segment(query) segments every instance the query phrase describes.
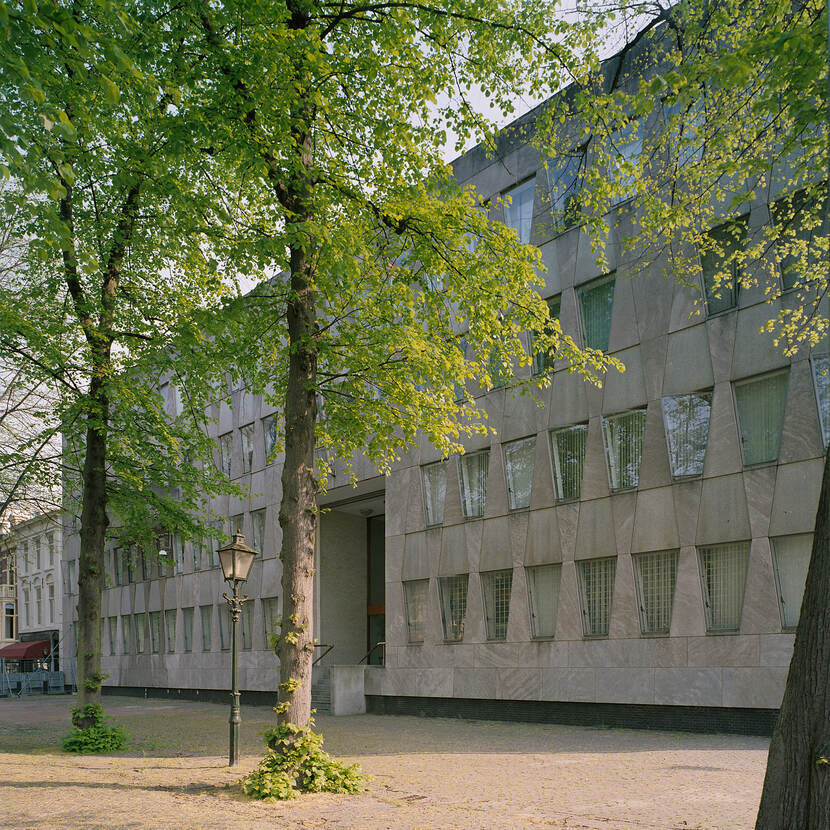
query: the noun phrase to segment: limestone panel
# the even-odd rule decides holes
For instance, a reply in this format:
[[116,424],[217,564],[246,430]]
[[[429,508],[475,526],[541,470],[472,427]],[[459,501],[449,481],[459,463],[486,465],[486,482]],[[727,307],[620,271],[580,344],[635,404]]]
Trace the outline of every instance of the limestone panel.
[[779,451],[779,463],[785,463],[802,460],[821,455],[823,449],[817,408],[815,402],[815,391],[809,360],[801,360],[792,364],[789,375],[787,401]]
[[699,322],[701,313],[699,302],[701,294],[700,290],[697,286],[685,285],[674,282],[669,327],[669,332],[674,332],[695,324]]
[[403,591],[403,586],[400,581],[385,583],[385,622],[386,626],[385,637],[387,644],[396,645],[404,645],[408,640],[408,629]]
[[674,284],[672,280],[663,277],[656,274],[643,274],[630,281],[636,310],[636,317],[638,333],[641,341],[647,341],[665,334],[669,329],[671,313],[673,305]]
[[398,581],[402,579],[403,562],[405,537],[400,534],[392,536],[387,535],[385,539],[385,578],[387,582],[392,581]]
[[654,669],[601,668],[596,670],[596,700],[600,702],[641,704],[651,704],[654,700]]
[[617,663],[619,646],[617,642],[607,639],[573,639],[568,642],[568,666],[572,668],[587,667],[606,667]]
[[555,499],[554,495],[550,454],[549,434],[545,428],[537,436],[535,448],[534,465],[530,505],[531,509],[543,508],[554,503]]
[[672,487],[661,487],[651,490],[637,492],[636,513],[632,545],[632,550],[638,552],[662,550],[679,547],[679,537],[675,515]]
[[406,532],[410,533],[422,530],[426,527],[426,522],[423,493],[422,488],[422,476],[419,468],[410,468],[407,499]]
[[560,538],[560,547],[563,561],[574,560],[577,535],[577,530],[580,507],[578,501],[573,503],[563,504],[556,507],[557,520],[559,528]]
[[752,538],[768,536],[771,511],[777,470],[775,466],[770,465],[744,471],[744,484],[746,493],[748,513]]
[[668,337],[664,335],[645,341],[640,344],[647,401],[660,400],[663,393],[664,378],[667,367],[667,353]]
[[704,463],[704,476],[710,477],[737,472],[742,469],[742,460],[731,385],[727,383],[718,383],[714,388],[706,452]]
[[276,559],[263,560],[262,579],[262,596],[270,597],[278,595],[281,591],[280,580],[281,582],[281,563]]
[[708,668],[725,667],[754,667],[759,665],[759,637],[742,635],[729,635],[690,637],[687,642],[688,663],[689,667],[704,667]]
[[702,484],[700,513],[695,544],[702,545],[750,539],[750,529],[746,499],[742,475],[730,475],[704,480]]
[[497,698],[507,700],[538,700],[541,692],[541,670],[537,668],[519,668],[517,669],[497,669],[498,687]]
[[443,529],[439,527],[433,527],[426,530],[426,539],[429,574],[437,574],[439,570],[442,545]]
[[779,303],[775,301],[771,303],[764,303],[738,310],[731,379],[738,379],[785,366],[790,360],[784,356],[781,348],[774,345],[774,334],[761,330],[765,323],[778,315]]
[[617,551],[620,554],[626,554],[631,552],[632,536],[634,526],[637,492],[630,491],[614,494],[611,500]]
[[674,510],[678,533],[679,544],[685,546],[694,544],[697,530],[702,482],[698,480],[676,482],[671,488],[674,504]]
[[663,395],[677,395],[705,389],[712,387],[714,382],[712,365],[709,353],[707,331],[706,326],[701,323],[671,334],[668,339],[668,348],[663,390]]
[[[504,430],[504,414],[505,398],[508,393],[504,387],[493,390],[483,397],[479,397],[477,401],[478,408],[486,414],[487,425],[500,436]],[[464,444],[467,451],[471,451],[489,446],[490,442],[489,436],[474,435],[464,440]]]
[[[430,574],[426,542],[426,534],[422,532],[408,534],[405,536],[402,571],[402,579],[409,580],[427,578]],[[451,568],[458,558],[454,550],[446,553],[447,566]],[[442,567],[446,559],[442,554]],[[455,528],[450,528],[446,530],[448,534]]]
[[482,571],[502,569],[511,567],[512,563],[511,548],[509,534],[508,519],[505,515],[498,518],[484,520],[482,536],[480,564],[479,569]]
[[558,257],[558,245],[556,240],[544,243],[540,246],[540,250],[543,263],[546,269],[544,274],[545,284],[544,296],[547,297],[559,294],[562,290],[562,282]]
[[560,700],[560,682],[561,668],[542,668],[540,671],[540,693],[539,700],[553,701]]
[[770,542],[767,537],[753,539],[751,546],[741,623],[741,632],[745,634],[760,634],[776,633],[781,630],[781,621],[778,598],[778,593],[774,574]]
[[687,650],[688,637],[669,637],[652,639],[654,660],[653,665],[658,668],[681,668],[687,666],[688,661]]
[[475,665],[493,667],[514,667],[518,665],[517,655],[518,657],[517,643],[504,641],[504,642],[490,641],[475,645]]
[[[556,250],[556,263],[563,291],[573,288],[575,279],[577,255],[580,234],[577,228],[556,237],[554,243]],[[577,329],[568,329],[570,333]]]
[[463,521],[459,480],[458,455],[449,459],[447,466],[447,473],[445,499],[444,514],[444,525],[454,525]]
[[[634,298],[632,288],[632,280],[623,278],[618,273],[615,285],[612,318],[609,339],[609,351],[614,352],[629,348],[638,342],[637,321]],[[627,366],[627,361],[618,354]],[[613,267],[613,263],[609,263],[609,267]]]
[[549,427],[566,426],[586,421],[588,417],[587,384],[577,373],[557,372],[554,378],[549,415]]
[[537,429],[537,414],[538,406],[529,394],[522,394],[512,391],[508,391],[505,396],[504,407],[504,419],[500,437],[502,441],[510,441],[516,439],[523,438],[535,433]]
[[459,642],[440,642],[425,645],[424,652],[426,660],[425,665],[439,667],[472,667],[477,666],[476,651],[479,647],[476,643]]
[[561,561],[562,557],[557,512],[555,508],[547,508],[539,510],[534,510],[529,513],[529,524],[525,554],[525,564],[530,565],[544,564]]
[[594,558],[615,555],[617,551],[610,497],[583,502],[580,506],[575,555],[575,559]]
[[672,637],[685,637],[705,634],[704,608],[701,593],[700,575],[696,547],[681,547],[678,558],[677,577],[673,602],[672,619],[670,631]]
[[501,446],[497,444],[490,450],[485,510],[484,517],[504,516],[508,511],[508,497]]
[[602,410],[605,414],[615,413],[646,404],[646,393],[643,375],[642,358],[639,346],[634,346],[614,355],[623,363],[625,369],[624,373],[611,367],[605,377]]
[[513,643],[524,643],[531,639],[530,614],[528,604],[528,592],[524,567],[518,566],[513,569],[507,636],[507,640]]
[[609,632],[611,638],[629,638],[638,636],[640,632],[638,609],[639,605],[635,588],[633,566],[630,555],[619,555],[617,559],[614,590],[612,601],[612,611]]
[[573,562],[565,562],[562,567],[560,584],[559,603],[557,611],[556,630],[557,639],[564,641],[576,641],[581,640],[583,633],[581,605],[579,599],[576,569]]
[[647,411],[643,448],[639,478],[639,486],[640,490],[668,485],[672,482],[661,402],[652,400]]
[[521,511],[508,515],[508,531],[512,565],[517,566],[523,564],[527,540],[529,521],[529,511]]
[[495,668],[453,668],[453,696],[461,698],[488,699],[496,699],[498,695],[498,674]]
[[601,418],[594,417],[590,419],[586,441],[586,445],[581,493],[583,499],[595,499],[608,496],[609,492],[608,476],[602,435]]
[[654,704],[668,705],[723,706],[723,691],[722,670],[718,668],[656,668],[654,672]]
[[596,670],[592,668],[564,668],[559,671],[559,699],[565,701],[577,701],[594,702],[596,698]]
[[[552,378],[548,378],[546,387],[533,390],[532,395],[536,402],[535,415],[535,424],[533,432],[547,434],[548,423],[552,407],[553,389],[553,385]],[[533,499],[530,505],[534,505]],[[536,484],[534,479],[534,489]]]
[[736,337],[737,313],[727,313],[708,319],[706,323],[709,345],[709,351],[712,365],[714,380],[716,384],[724,382],[732,378],[733,351]]
[[780,707],[786,683],[787,668],[766,668],[736,668],[723,670],[723,706],[731,706],[769,708],[776,709]]
[[470,571],[477,571],[481,569],[481,556],[485,522],[481,520],[467,521],[463,526],[464,530],[464,537],[467,555],[467,569]]
[[788,668],[792,657],[795,634],[789,631],[777,634],[760,635],[760,667],[779,667]]
[[806,532],[813,532],[823,468],[823,459],[819,459],[778,466],[770,524],[770,535],[775,536]]
[[484,615],[483,598],[480,578],[478,573],[472,572],[469,576],[467,600],[467,607],[463,638],[465,643],[480,643],[486,641],[486,628]]
[[594,250],[589,234],[580,228],[578,234],[576,256],[574,267],[574,285],[581,285],[605,274],[609,271],[606,266],[597,261],[603,257]]

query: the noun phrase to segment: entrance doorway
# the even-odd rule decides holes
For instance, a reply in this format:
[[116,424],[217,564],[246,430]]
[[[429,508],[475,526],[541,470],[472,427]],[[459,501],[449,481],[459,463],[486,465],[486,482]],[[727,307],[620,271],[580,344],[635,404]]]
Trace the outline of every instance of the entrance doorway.
[[370,653],[367,662],[371,665],[384,665],[384,646],[377,644],[385,642],[385,515],[379,515],[367,518],[367,649]]

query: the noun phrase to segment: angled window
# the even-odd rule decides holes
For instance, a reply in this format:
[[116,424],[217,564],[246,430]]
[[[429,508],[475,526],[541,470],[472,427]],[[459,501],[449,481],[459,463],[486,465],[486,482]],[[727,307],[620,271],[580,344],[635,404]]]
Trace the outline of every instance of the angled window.
[[218,608],[219,614],[220,649],[227,650],[231,648],[231,620],[230,611],[228,605],[223,602]]
[[459,472],[463,514],[465,518],[478,518],[484,515],[486,500],[486,493],[489,462],[489,450],[464,455],[459,457]]
[[116,655],[117,651],[117,616],[108,617],[109,648],[109,655]]
[[152,569],[152,563],[151,554],[147,551],[142,549],[138,551],[138,561],[142,582],[151,579]]
[[642,456],[646,417],[646,409],[639,409],[608,417],[603,417],[602,424],[610,489],[617,490],[636,488],[639,482],[639,473]]
[[232,460],[232,443],[233,437],[232,433],[227,433],[219,437],[220,461],[222,470],[227,477],[231,478]]
[[710,230],[706,235],[707,239],[701,248],[700,257],[707,309],[710,316],[732,309],[737,307],[742,264],[741,258],[746,238],[748,217],[745,215]]
[[193,568],[195,572],[201,570],[202,565],[203,541],[195,538],[192,543],[193,561]]
[[459,575],[439,578],[439,588],[441,604],[444,639],[448,641],[460,641],[463,637],[466,614],[467,603],[468,573]]
[[264,622],[264,628],[266,647],[271,649],[271,638],[279,633],[278,597],[262,598],[262,606]]
[[505,224],[516,231],[520,241],[525,244],[530,243],[535,189],[535,179],[530,179],[503,193]]
[[132,653],[132,639],[131,635],[133,619],[130,615],[124,615],[121,617],[122,635],[122,654],[128,654]]
[[261,556],[264,552],[266,520],[266,509],[261,509],[251,512],[252,534],[252,546]]
[[144,653],[145,649],[146,629],[146,613],[134,614],[134,616],[135,649],[137,654]]
[[551,208],[554,226],[559,231],[563,231],[581,221],[581,206],[584,171],[582,164],[584,153],[575,150],[572,154],[564,155],[555,160],[549,161],[547,165],[548,184],[550,192]]
[[184,652],[191,652],[193,641],[193,629],[194,607],[186,607],[182,609],[182,622],[183,648]]
[[739,631],[740,625],[749,553],[749,542],[737,542],[712,546],[698,547],[699,562],[704,605],[706,616],[707,631]]
[[530,567],[526,568],[532,631],[532,637],[537,638],[549,638],[555,635],[556,622],[561,576],[561,564],[552,564]]
[[536,437],[535,436],[503,444],[503,448],[510,510],[528,508],[530,504],[533,475]]
[[160,612],[150,612],[149,616],[150,636],[150,645],[152,653],[156,653],[160,652],[161,646],[161,616]]
[[428,526],[443,524],[446,489],[447,461],[441,461],[422,467],[426,520]]
[[242,451],[243,473],[249,473],[253,470],[254,456],[254,443],[255,429],[254,424],[249,424],[240,428]]
[[624,127],[612,133],[610,137],[610,163],[613,170],[613,178],[616,192],[611,199],[611,205],[616,206],[626,201],[636,194],[636,174],[633,168],[642,152],[643,146],[641,131],[641,125],[639,121],[633,121]]
[[830,355],[825,354],[821,355],[814,355],[811,360],[818,409],[823,440],[825,447],[830,443]]
[[663,398],[662,404],[672,475],[675,479],[702,475],[708,435],[712,398],[712,391]]
[[234,536],[238,533],[244,534],[244,514],[237,514],[229,518],[229,534],[232,541]]
[[168,652],[175,652],[176,638],[176,621],[177,611],[174,609],[164,611],[165,621],[166,647]]
[[408,643],[421,643],[425,640],[427,612],[427,603],[429,579],[407,581],[403,583],[408,627]]
[[266,464],[272,463],[273,459],[274,449],[277,443],[278,418],[276,414],[271,414],[262,419],[264,442],[264,455]]
[[241,627],[241,648],[249,651],[252,647],[253,624],[252,615],[252,601],[247,601],[242,607],[242,611],[239,622]]
[[615,276],[611,274],[577,289],[577,295],[580,311],[583,336],[585,346],[607,352],[609,343],[615,284]]
[[609,634],[616,564],[616,556],[599,559],[577,561],[577,569],[583,619],[583,632],[586,637],[601,637]]
[[795,629],[797,625],[811,556],[813,535],[808,533],[774,538],[772,542],[782,622],[784,629]]
[[481,574],[481,583],[483,595],[486,625],[487,640],[505,640],[508,627],[513,569],[504,570],[485,572]]
[[210,651],[212,643],[212,617],[213,605],[204,605],[200,607],[200,615],[202,646],[202,651]]
[[[534,337],[532,332],[530,337],[532,360],[532,371],[533,375],[541,375],[549,372],[553,370],[555,361],[555,356],[553,352],[549,351],[536,351],[534,344]],[[546,300],[551,320],[558,320],[561,312],[561,295],[557,295]]]
[[588,429],[587,423],[550,431],[550,442],[556,498],[561,500],[570,499],[576,499],[580,498]]
[[674,591],[676,582],[678,551],[674,550],[635,554],[633,558],[637,587],[641,630],[642,634],[668,634],[670,630],[672,613]]
[[777,460],[786,402],[788,377],[788,371],[784,370],[767,376],[734,384],[735,398],[744,464],[748,466]]
[[822,240],[826,246],[828,204],[826,198],[820,207],[816,198],[801,190],[769,205],[771,220],[778,232],[777,248],[783,290],[789,290],[805,284],[810,277],[810,272],[818,265],[822,265],[826,276],[827,250],[820,247]]
[[173,558],[175,573],[183,573],[184,569],[184,539],[178,535],[174,535],[172,538]]

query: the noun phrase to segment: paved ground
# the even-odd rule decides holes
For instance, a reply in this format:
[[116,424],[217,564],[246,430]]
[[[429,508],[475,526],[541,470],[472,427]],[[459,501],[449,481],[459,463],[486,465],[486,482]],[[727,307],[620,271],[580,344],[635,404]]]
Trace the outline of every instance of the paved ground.
[[447,828],[607,830],[745,830],[752,828],[761,788],[768,740],[756,738],[386,716],[318,717],[330,753],[358,762],[374,777],[369,792],[358,796],[310,795],[282,804],[265,804],[246,799],[236,781],[256,764],[262,752],[261,732],[274,718],[268,707],[243,707],[242,764],[233,772],[227,766],[227,706],[120,698],[107,698],[107,711],[126,725],[133,738],[129,751],[111,756],[70,756],[55,747],[67,728],[71,697],[0,700],[0,798],[4,828],[79,830],[181,828],[185,830],[332,828],[415,830]]

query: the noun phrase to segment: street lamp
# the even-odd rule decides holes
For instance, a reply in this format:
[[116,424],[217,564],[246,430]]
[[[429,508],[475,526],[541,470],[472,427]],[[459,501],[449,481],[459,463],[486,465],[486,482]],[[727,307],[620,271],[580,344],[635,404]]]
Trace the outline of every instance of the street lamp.
[[241,722],[240,709],[240,693],[238,687],[237,665],[238,649],[238,638],[237,627],[243,604],[249,599],[247,595],[239,596],[239,584],[247,580],[252,564],[257,552],[244,544],[244,535],[237,531],[231,544],[219,549],[218,553],[224,577],[232,586],[232,595],[225,592],[223,596],[229,605],[232,621],[232,672],[231,711],[229,719],[229,766],[235,765],[239,759],[239,726]]

